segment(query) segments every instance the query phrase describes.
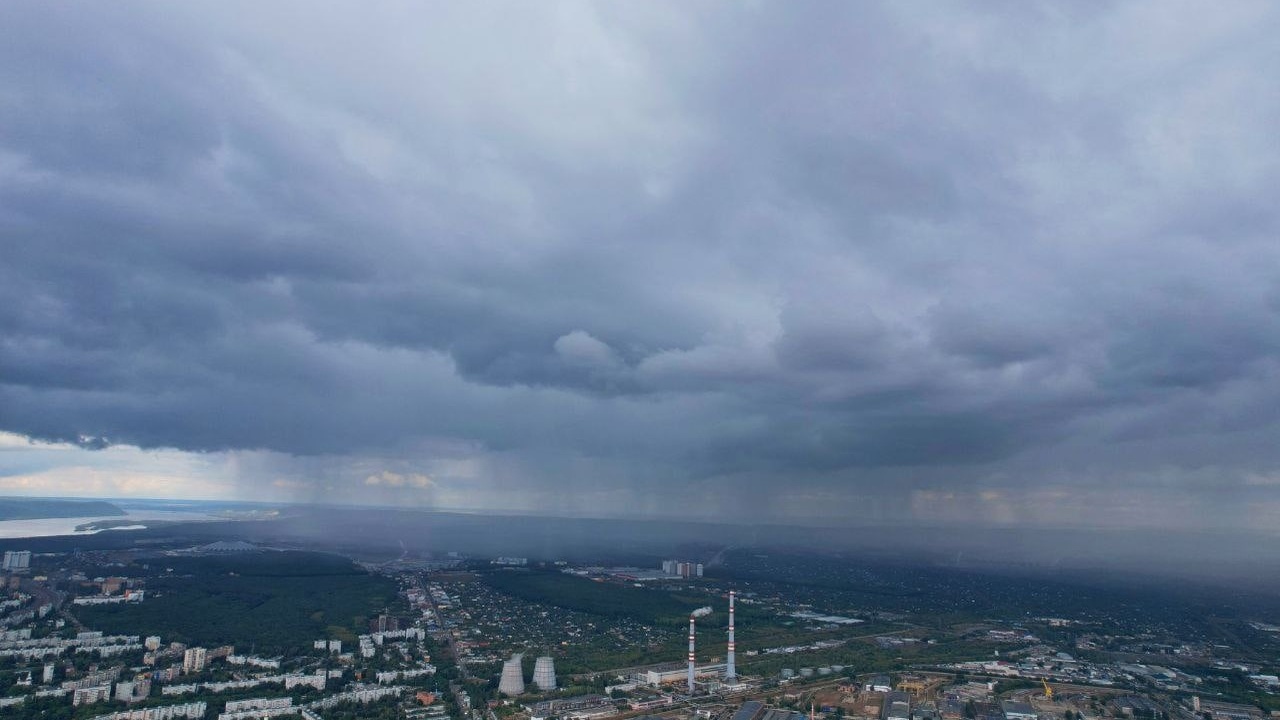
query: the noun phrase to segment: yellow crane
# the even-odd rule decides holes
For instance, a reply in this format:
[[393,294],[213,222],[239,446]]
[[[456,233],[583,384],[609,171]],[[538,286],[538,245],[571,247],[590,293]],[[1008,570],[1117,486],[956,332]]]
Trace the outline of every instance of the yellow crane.
[[1042,683],[1044,687],[1045,695],[1046,700],[1053,700],[1053,690],[1048,684],[1046,680],[1042,678]]

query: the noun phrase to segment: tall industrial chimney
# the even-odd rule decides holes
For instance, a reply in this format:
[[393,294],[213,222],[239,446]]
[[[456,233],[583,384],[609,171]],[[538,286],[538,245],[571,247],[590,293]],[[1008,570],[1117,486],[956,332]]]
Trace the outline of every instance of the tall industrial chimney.
[[692,614],[690,617],[687,680],[687,686],[689,694],[693,695],[694,689],[695,665],[695,618]]
[[735,653],[735,639],[734,634],[735,622],[735,592],[730,590],[729,597],[728,645],[726,670],[725,677],[726,681],[731,682],[736,681]]

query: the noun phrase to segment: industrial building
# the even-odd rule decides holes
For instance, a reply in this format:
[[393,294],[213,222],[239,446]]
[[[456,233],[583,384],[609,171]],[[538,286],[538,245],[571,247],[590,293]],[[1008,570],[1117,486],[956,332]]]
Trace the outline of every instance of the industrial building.
[[888,693],[893,689],[890,677],[887,675],[876,675],[867,682],[864,686],[864,692],[875,692]]
[[1208,713],[1213,720],[1258,720],[1264,715],[1257,707],[1250,705],[1245,705],[1219,701],[1201,700],[1199,704],[1201,713]]
[[781,709],[766,709],[762,703],[757,701],[748,701],[742,705],[740,709],[734,713],[731,720],[808,720],[807,716],[802,713]]
[[891,691],[885,695],[882,708],[881,717],[882,720],[911,720],[910,696],[907,693],[899,691]]
[[737,710],[730,720],[757,720],[762,713],[764,707],[763,703],[756,701],[749,701],[744,703],[738,711]]
[[[669,663],[650,668],[631,677],[632,681],[643,685],[658,686],[687,680],[687,666],[677,663]],[[727,666],[723,663],[695,665],[695,678],[720,677],[725,671]]]
[[548,700],[527,706],[532,720],[546,720],[552,716],[566,720],[588,720],[592,718],[617,714],[617,709],[610,697],[594,694],[588,695]]
[[1002,703],[1002,710],[1006,720],[1037,720],[1038,716],[1037,712],[1029,703],[1007,700]]

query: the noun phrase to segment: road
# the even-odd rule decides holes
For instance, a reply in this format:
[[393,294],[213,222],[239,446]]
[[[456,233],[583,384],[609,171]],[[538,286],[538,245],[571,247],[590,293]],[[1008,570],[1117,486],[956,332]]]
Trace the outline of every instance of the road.
[[72,614],[64,603],[65,599],[65,594],[52,589],[43,583],[38,583],[32,580],[23,580],[21,587],[22,591],[32,595],[35,601],[33,606],[37,607],[47,604],[52,605],[57,613],[78,632],[82,632],[86,630],[85,626]]

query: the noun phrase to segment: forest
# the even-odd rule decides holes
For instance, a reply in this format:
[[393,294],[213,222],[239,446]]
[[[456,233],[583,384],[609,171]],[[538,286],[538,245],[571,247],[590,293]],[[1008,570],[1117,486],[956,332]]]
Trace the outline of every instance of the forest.
[[398,586],[392,580],[363,571],[344,558],[316,553],[292,552],[273,552],[163,559],[164,568],[151,567],[157,575],[147,580],[147,600],[138,604],[78,607],[75,613],[86,626],[112,633],[161,636],[166,643],[174,641],[203,646],[232,645],[259,653],[292,656],[306,651],[314,639],[328,637],[353,642],[356,634],[367,630],[367,621],[395,600]]

